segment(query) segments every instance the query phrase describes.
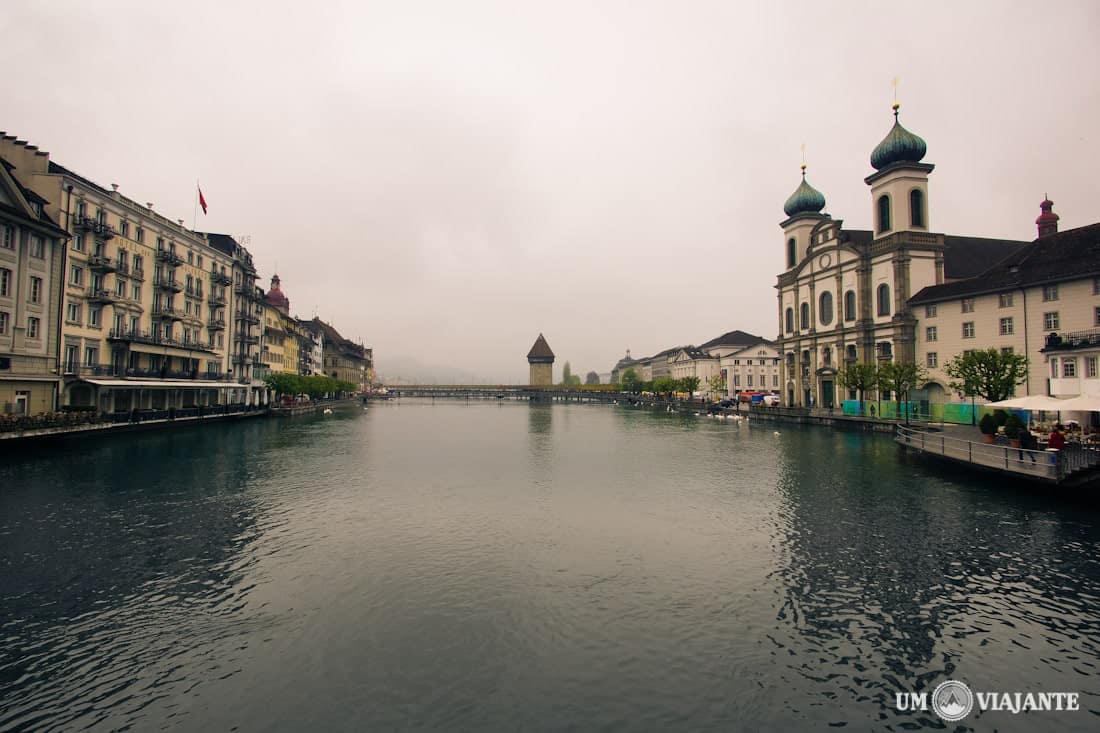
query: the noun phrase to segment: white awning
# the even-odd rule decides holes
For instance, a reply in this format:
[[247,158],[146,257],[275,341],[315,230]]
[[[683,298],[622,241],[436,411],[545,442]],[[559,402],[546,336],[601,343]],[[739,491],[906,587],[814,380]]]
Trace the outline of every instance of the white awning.
[[1027,395],[990,403],[984,407],[1029,410],[1056,411],[1066,409],[1065,405],[1066,401],[1043,395]]
[[1061,401],[1059,409],[1066,411],[1079,411],[1100,412],[1100,396],[1093,396],[1084,395]]
[[90,378],[79,380],[99,387],[120,388],[192,388],[197,389],[236,388],[247,389],[249,385],[241,385],[234,382],[191,380],[182,381],[162,380],[136,380],[114,379],[101,379]]

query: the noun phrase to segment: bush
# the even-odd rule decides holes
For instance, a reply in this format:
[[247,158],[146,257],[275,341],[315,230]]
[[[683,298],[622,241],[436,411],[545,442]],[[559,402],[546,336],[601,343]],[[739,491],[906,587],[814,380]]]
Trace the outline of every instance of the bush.
[[985,413],[979,421],[979,428],[982,433],[986,435],[995,435],[998,427],[997,421],[993,415],[989,413]]
[[994,411],[993,416],[995,423],[998,428],[1005,425],[1008,419],[1009,415],[1005,410],[998,409]]
[[1011,413],[1008,417],[1005,423],[1004,428],[1005,435],[1011,440],[1016,440],[1023,426],[1022,420],[1014,413]]

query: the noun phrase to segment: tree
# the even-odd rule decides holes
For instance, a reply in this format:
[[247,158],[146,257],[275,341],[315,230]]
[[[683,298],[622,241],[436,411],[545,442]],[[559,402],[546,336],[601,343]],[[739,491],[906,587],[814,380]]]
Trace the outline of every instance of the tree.
[[864,414],[863,405],[865,397],[867,391],[875,388],[878,382],[878,368],[875,364],[853,363],[838,373],[837,380],[841,385],[849,389],[857,391],[859,400],[859,415]]
[[641,380],[634,368],[628,368],[621,374],[620,381],[622,391],[629,393],[636,393],[640,391]]
[[571,365],[567,360],[563,367],[563,372],[561,384],[567,386],[578,385],[581,383],[580,376],[572,374]]
[[727,391],[726,384],[726,379],[720,373],[713,375],[709,381],[709,386],[711,393],[725,395]]
[[691,377],[686,377],[681,380],[681,389],[688,394],[690,399],[699,388],[701,381],[699,377],[695,376],[689,376]]
[[659,395],[663,394],[671,396],[671,394],[677,390],[678,386],[678,380],[667,378],[660,378],[653,381],[652,386],[653,391]]
[[599,385],[600,381],[599,374],[594,371],[587,372],[585,379],[585,385]]
[[1015,392],[1015,387],[1024,383],[1027,378],[1027,358],[1023,355],[991,349],[972,351],[957,355],[945,366],[945,371],[951,379],[950,388],[968,396],[978,396],[990,402],[1000,401],[1009,398]]
[[301,378],[297,375],[285,373],[275,372],[267,375],[264,380],[266,386],[277,395],[296,395],[302,392]]
[[[877,384],[880,390],[893,392],[897,415],[901,415],[901,403],[903,396],[907,397],[910,390],[917,387],[927,379],[927,374],[923,366],[912,362],[894,362],[883,363],[877,370]],[[905,416],[908,420],[908,411]]]

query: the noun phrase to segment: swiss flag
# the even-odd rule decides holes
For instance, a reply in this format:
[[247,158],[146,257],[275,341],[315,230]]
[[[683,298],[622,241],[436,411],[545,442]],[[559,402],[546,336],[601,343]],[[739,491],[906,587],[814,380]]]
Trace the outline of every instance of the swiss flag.
[[198,189],[199,203],[205,216],[207,213],[207,203],[202,193],[201,188]]

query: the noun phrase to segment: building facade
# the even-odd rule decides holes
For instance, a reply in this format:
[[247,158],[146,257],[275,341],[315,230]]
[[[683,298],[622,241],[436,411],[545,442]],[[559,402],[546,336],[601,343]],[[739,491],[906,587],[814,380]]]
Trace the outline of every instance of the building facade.
[[[47,212],[50,202],[20,182],[15,176],[16,166],[0,153],[0,410],[6,414],[28,415],[51,411],[57,407],[59,392],[58,350],[60,329],[58,308],[62,276],[62,257],[69,236]],[[22,151],[26,155],[38,157],[34,147]]]
[[529,352],[527,358],[529,365],[529,386],[549,386],[553,384],[553,365],[555,356],[541,332]]
[[758,343],[727,354],[720,359],[720,368],[726,379],[727,392],[731,396],[743,391],[771,392],[779,394],[781,386],[782,371],[780,353],[774,343],[761,339]]

